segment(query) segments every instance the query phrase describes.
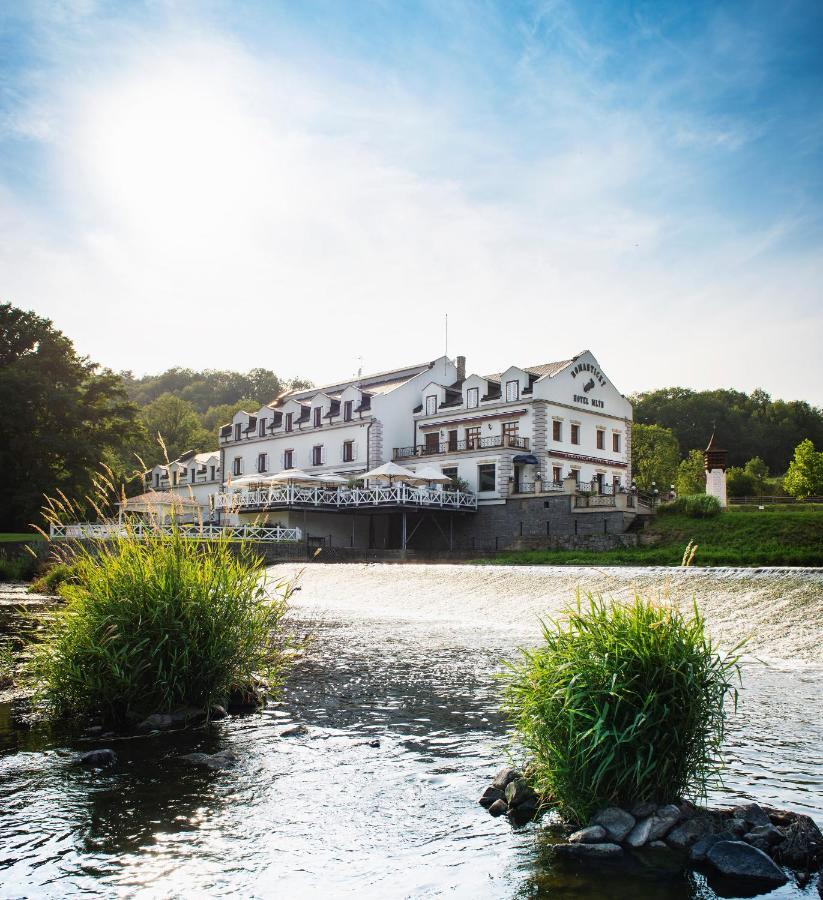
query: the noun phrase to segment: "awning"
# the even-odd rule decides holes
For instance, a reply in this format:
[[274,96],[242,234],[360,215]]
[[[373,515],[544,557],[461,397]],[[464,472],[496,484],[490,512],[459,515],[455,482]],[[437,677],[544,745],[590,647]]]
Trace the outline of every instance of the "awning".
[[538,459],[532,454],[520,454],[513,457],[513,463],[517,464],[534,465],[538,465]]

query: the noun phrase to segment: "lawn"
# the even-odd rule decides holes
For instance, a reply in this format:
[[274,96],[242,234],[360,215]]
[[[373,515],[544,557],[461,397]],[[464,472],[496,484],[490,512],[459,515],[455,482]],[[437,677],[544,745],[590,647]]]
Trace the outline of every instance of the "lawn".
[[0,543],[9,542],[19,542],[38,541],[43,540],[41,535],[35,532],[36,533],[0,533]]
[[536,550],[505,553],[482,561],[502,564],[603,565],[650,565],[671,566],[680,565],[686,544],[691,540],[699,544],[693,565],[712,566],[823,566],[823,505],[785,505],[768,507],[760,511],[757,507],[734,507],[714,518],[696,519],[677,514],[660,515],[646,529],[645,535],[657,540],[653,544],[602,552],[550,550]]

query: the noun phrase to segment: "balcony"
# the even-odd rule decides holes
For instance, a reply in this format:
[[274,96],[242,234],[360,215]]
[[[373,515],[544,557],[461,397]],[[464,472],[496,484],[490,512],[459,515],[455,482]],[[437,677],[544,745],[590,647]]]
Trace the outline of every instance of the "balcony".
[[408,447],[394,448],[393,453],[393,459],[398,460],[491,449],[497,449],[502,448],[529,451],[529,438],[513,435],[497,435],[486,437],[470,438],[463,440],[448,440],[444,442],[420,444]]

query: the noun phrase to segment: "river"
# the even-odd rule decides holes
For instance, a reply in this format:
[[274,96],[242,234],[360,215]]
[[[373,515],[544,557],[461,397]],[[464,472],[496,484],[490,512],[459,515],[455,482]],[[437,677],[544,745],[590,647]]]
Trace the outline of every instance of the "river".
[[[731,719],[726,784],[712,799],[725,804],[747,798],[808,813],[823,825],[823,571],[761,570],[349,565],[300,566],[300,591],[294,595],[294,620],[314,634],[308,653],[289,680],[282,701],[252,716],[235,717],[190,734],[109,742],[121,760],[112,772],[92,773],[72,766],[73,753],[89,746],[70,733],[15,725],[20,708],[0,703],[0,897],[128,896],[133,897],[322,897],[623,898],[682,900],[716,897],[701,875],[637,863],[607,873],[554,863],[550,856],[551,830],[534,824],[518,829],[487,815],[475,801],[491,776],[506,761],[507,733],[497,710],[499,690],[494,676],[519,645],[533,644],[539,637],[539,615],[559,612],[580,586],[620,597],[637,590],[655,591],[675,603],[698,602],[716,639],[725,647],[749,637],[741,703]],[[214,774],[184,767],[177,758],[183,752],[232,748],[241,759],[234,770]],[[814,884],[802,890],[790,884],[769,894],[775,898],[813,896]],[[283,725],[299,720],[309,727],[305,737],[279,737]],[[275,579],[298,574],[295,565],[272,568]]]

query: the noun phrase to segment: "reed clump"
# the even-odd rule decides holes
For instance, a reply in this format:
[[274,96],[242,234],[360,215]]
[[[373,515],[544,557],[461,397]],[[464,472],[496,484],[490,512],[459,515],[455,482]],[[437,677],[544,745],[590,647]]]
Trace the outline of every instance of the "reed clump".
[[573,821],[585,822],[593,811],[605,805],[631,806],[641,800],[666,802],[679,798],[702,799],[720,772],[727,699],[737,702],[735,683],[739,678],[739,647],[722,656],[713,645],[696,605],[688,616],[673,607],[636,596],[629,605],[587,594],[560,618],[543,623],[543,642],[536,650],[524,650],[505,675],[505,710],[528,757],[528,772],[534,789]]

